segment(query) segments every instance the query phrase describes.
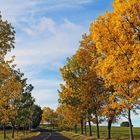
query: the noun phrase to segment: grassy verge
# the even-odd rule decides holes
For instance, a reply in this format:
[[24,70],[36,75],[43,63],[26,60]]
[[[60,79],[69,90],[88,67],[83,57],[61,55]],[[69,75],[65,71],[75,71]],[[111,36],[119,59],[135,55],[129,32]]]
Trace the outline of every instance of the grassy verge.
[[64,136],[66,136],[66,137],[71,139],[72,140],[92,140],[92,137],[90,137],[78,134],[77,134],[73,132],[63,131],[60,133]]
[[[129,128],[125,127],[112,127],[111,136],[112,134],[112,139],[115,140],[128,140],[129,138]],[[94,140],[96,139],[96,127],[93,126],[92,128],[93,132],[93,137],[86,136],[82,135],[80,135],[80,131],[78,131],[78,134],[74,133],[75,132],[62,131],[61,134],[71,139],[72,140],[93,140],[94,137]],[[107,127],[104,126],[100,126],[100,137],[102,137],[98,140],[105,140],[106,138],[107,131]],[[140,128],[133,128],[134,136],[135,140],[140,140]],[[87,130],[87,135],[89,132],[89,130]]]
[[[15,133],[15,138],[13,139],[11,137],[11,133],[9,130],[6,135],[7,137],[7,139],[6,140],[22,140],[22,139],[31,137],[36,136],[40,134],[40,132],[27,132],[25,133],[21,132],[17,133],[19,134]],[[3,135],[1,130],[0,133],[0,140],[3,140]]]

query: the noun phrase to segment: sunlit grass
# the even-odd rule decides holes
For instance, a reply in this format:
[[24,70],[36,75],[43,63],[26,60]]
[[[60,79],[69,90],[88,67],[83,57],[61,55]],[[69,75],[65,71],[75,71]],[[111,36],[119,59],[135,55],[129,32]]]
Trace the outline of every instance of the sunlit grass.
[[[28,132],[30,131],[26,132],[26,133],[21,131],[17,133],[16,131],[15,134],[15,138],[13,139],[11,138],[12,134],[11,131],[7,131],[6,134],[6,140],[21,140],[21,139],[35,136],[39,135],[39,132]],[[4,132],[0,131],[0,139],[3,140],[3,133]]]
[[[111,135],[113,139],[114,140],[128,140],[129,138],[129,128],[127,127],[112,127],[111,134]],[[78,134],[76,134],[73,132],[63,131],[62,134],[70,138],[72,139],[70,140],[92,140],[94,138],[95,140],[96,136],[96,128],[94,125],[92,128],[93,132],[92,130],[93,134],[93,137],[86,136],[82,135],[80,135],[80,129],[78,129]],[[100,140],[105,140],[107,136],[107,127],[105,126],[100,126],[100,138],[101,136]],[[133,128],[133,130],[134,136],[136,140],[139,139],[140,139],[140,128]],[[87,127],[87,135],[89,134],[89,130]]]

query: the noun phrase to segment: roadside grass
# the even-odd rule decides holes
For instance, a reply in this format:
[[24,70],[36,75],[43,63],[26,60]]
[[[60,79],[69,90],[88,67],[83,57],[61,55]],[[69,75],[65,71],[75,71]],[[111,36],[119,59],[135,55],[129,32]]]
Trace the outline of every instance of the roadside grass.
[[[81,135],[80,136],[80,132],[79,130],[81,129],[78,129],[78,133],[77,134],[73,132],[66,131],[62,131],[61,134],[71,139],[72,140],[97,140],[96,135],[96,128],[97,127],[93,126],[92,127],[93,136],[91,137],[89,137],[89,131],[87,128],[87,136]],[[112,140],[128,140],[129,138],[129,128],[127,127],[112,127],[111,132]],[[107,127],[105,126],[100,126],[100,137],[102,137],[98,140],[106,140],[107,132]],[[140,140],[140,128],[135,127],[134,129],[133,127],[133,131],[135,140]]]
[[[65,131],[59,131],[62,130],[56,127],[57,128],[53,129],[49,126],[45,125],[41,125],[41,129],[43,126],[43,128],[51,130],[51,129],[55,131],[58,131],[63,135],[71,139],[72,140],[93,140],[94,137],[94,140],[97,140],[96,135],[96,127],[94,126],[92,126],[92,130],[93,136],[91,137],[89,137],[89,129],[87,125],[87,136],[83,135],[80,135],[81,131],[80,133],[80,127],[78,127],[77,131],[78,131],[77,135],[75,132],[74,134],[74,128],[72,131],[68,131],[64,130]],[[128,140],[129,138],[129,127],[123,127],[117,126],[119,127],[112,126],[111,131],[112,140]],[[105,126],[100,126],[100,137],[102,137],[98,140],[106,140],[107,134],[107,127]],[[135,140],[140,140],[140,127],[133,127],[133,132]]]
[[[7,131],[6,133],[6,137],[7,137],[5,140],[20,140],[31,137],[36,136],[40,134],[40,132],[27,132],[25,133],[20,131],[20,132],[17,133],[19,134],[15,133],[15,138],[13,139],[11,137],[11,131]],[[0,140],[3,140],[3,133],[4,132],[0,131]]]

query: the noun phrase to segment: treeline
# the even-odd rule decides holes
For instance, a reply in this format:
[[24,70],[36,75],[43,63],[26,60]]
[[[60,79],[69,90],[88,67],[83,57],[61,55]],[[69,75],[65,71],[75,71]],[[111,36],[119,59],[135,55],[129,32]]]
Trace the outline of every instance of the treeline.
[[36,105],[35,104],[35,100],[32,96],[31,93],[33,89],[33,87],[31,84],[27,84],[27,78],[24,78],[24,74],[18,69],[16,69],[16,65],[14,63],[13,65],[14,57],[10,60],[6,60],[5,58],[8,52],[10,52],[14,47],[15,49],[15,32],[13,27],[7,22],[9,21],[3,21],[1,15],[0,17],[0,126],[3,130],[4,140],[6,137],[6,128],[10,126],[12,129],[12,138],[14,138],[15,127],[17,130],[23,128],[21,129],[27,130],[31,128],[32,127],[36,127],[40,123],[42,111],[40,107]]
[[96,124],[97,129],[97,138],[101,137],[100,136],[99,124],[103,121],[107,121],[108,125],[107,128],[108,132],[107,137],[109,140],[111,137],[111,126],[113,122],[116,122],[122,115],[128,119],[129,125],[130,140],[134,140],[133,133],[132,123],[131,112],[136,112],[136,110],[140,108],[140,40],[140,0],[116,0],[112,3],[114,8],[112,12],[106,12],[102,15],[98,17],[95,21],[91,23],[89,33],[82,36],[82,40],[78,49],[72,57],[67,59],[67,62],[64,67],[60,69],[65,84],[61,84],[61,89],[59,93],[60,100],[59,98],[60,105],[57,109],[59,121],[58,122],[59,126],[66,128],[71,128],[75,127],[75,132],[77,132],[77,126],[81,123],[81,132],[83,135],[85,129],[85,135],[86,133],[86,127],[88,122],[90,132],[90,136],[92,135],[91,122]]

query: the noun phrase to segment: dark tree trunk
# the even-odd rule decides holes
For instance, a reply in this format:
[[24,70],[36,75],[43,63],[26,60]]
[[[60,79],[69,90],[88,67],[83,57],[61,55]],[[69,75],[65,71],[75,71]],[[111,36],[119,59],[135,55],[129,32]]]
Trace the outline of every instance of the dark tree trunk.
[[18,137],[19,127],[19,126],[17,126],[17,135]]
[[[31,133],[31,127],[32,129],[31,123],[29,123],[29,127],[28,128]],[[25,129],[26,131],[26,126]]]
[[15,131],[15,127],[13,123],[12,128],[12,138],[14,138]]
[[81,119],[81,134],[83,134],[83,119]]
[[88,118],[89,130],[89,135],[92,136],[92,131],[91,124],[90,115]]
[[75,125],[75,133],[77,133],[77,125]]
[[129,126],[130,136],[130,140],[134,140],[133,131],[132,126],[133,128],[131,118],[131,110],[129,108],[128,112],[128,116]]
[[23,127],[23,133],[25,136],[25,124]]
[[4,124],[3,127],[3,138],[6,139],[6,129]]
[[85,135],[87,135],[87,130],[86,123],[86,119],[84,125]]
[[51,121],[51,128],[53,131],[53,123]]
[[108,120],[108,127],[107,138],[110,139],[111,139],[111,130],[112,120]]
[[96,123],[97,133],[97,138],[100,138],[100,134],[99,127],[99,122],[98,117],[99,116],[95,115],[96,119]]

